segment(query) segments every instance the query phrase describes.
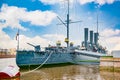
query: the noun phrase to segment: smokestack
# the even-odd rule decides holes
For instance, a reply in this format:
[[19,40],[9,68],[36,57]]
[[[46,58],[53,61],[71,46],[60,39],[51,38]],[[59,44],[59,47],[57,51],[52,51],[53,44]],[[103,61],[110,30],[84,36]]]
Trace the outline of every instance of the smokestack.
[[88,28],[84,28],[84,36],[85,48],[87,48],[87,44],[88,38]]
[[93,44],[93,31],[90,31],[90,44]]
[[94,44],[97,45],[98,41],[98,36],[99,34],[98,33],[94,33]]

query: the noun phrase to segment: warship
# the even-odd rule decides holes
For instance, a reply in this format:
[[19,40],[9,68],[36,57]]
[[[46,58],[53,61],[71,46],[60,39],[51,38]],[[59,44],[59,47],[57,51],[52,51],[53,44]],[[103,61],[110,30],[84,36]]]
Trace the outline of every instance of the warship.
[[20,68],[21,66],[34,65],[49,64],[56,64],[67,63],[71,63],[73,62],[73,58],[72,53],[74,53],[74,50],[73,43],[70,44],[69,41],[69,26],[70,22],[69,15],[69,0],[68,1],[68,10],[66,23],[65,23],[57,16],[59,20],[63,23],[63,26],[64,24],[66,28],[67,26],[67,38],[65,38],[65,41],[67,45],[67,47],[61,47],[61,44],[59,40],[56,44],[56,46],[50,46],[46,47],[44,51],[42,51],[40,45],[34,45],[30,43],[27,43],[35,48],[33,49],[35,50],[19,50],[19,30],[17,35],[18,39],[17,38],[18,42],[16,58],[16,63]]
[[[106,55],[106,50],[104,49],[99,45],[98,44],[98,35],[99,35],[98,33],[94,33],[94,43],[93,40],[93,31],[90,31],[90,43],[88,40],[88,28],[85,28],[85,33],[84,38],[85,36],[84,40],[85,39],[82,43],[82,46],[78,47],[79,46],[75,47],[72,42],[70,44],[69,37],[69,24],[72,23],[71,21],[70,23],[69,14],[69,0],[68,1],[68,9],[67,18],[66,22],[63,22],[58,16],[58,18],[62,23],[66,28],[67,26],[67,38],[65,38],[65,41],[67,45],[67,47],[61,47],[61,43],[59,40],[56,44],[56,46],[51,46],[45,47],[45,49],[46,50],[42,51],[40,45],[34,45],[30,43],[26,43],[29,45],[34,47],[34,50],[19,50],[19,33],[17,34],[18,38],[18,43],[16,58],[16,64],[20,67],[24,66],[37,65],[48,64],[46,65],[51,64],[55,64],[68,63],[77,64],[78,62],[89,61],[87,62],[92,61],[98,61],[98,63],[101,56],[104,56],[105,53]],[[74,23],[76,23],[76,22],[72,22]]]

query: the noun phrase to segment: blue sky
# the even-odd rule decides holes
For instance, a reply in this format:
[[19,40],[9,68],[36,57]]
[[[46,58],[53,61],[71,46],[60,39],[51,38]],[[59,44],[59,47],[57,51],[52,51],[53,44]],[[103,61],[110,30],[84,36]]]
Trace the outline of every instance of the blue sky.
[[[1,30],[4,34],[9,36],[12,41],[14,39],[18,28],[20,28],[20,34],[30,38],[34,38],[35,36],[39,36],[42,38],[49,39],[50,35],[58,34],[58,35],[66,37],[66,27],[65,29],[64,25],[56,25],[57,23],[61,23],[60,22],[55,16],[57,15],[61,17],[64,22],[66,20],[67,8],[66,9],[67,6],[66,1],[62,0],[63,1],[49,0],[1,0],[0,5],[1,9],[0,12],[3,16],[0,17],[2,21],[2,17],[4,19],[6,19],[6,18],[10,20],[11,19],[10,16],[14,17],[13,21],[13,23],[15,19],[15,24],[14,26],[12,22],[11,25],[10,23],[12,20],[9,22],[9,24],[5,23],[6,25],[3,24]],[[113,0],[89,0],[84,0],[84,2],[81,1],[83,0],[71,0],[70,5],[70,19],[73,21],[83,20],[82,21],[81,23],[73,24],[70,25],[70,39],[77,42],[78,40],[81,41],[83,40],[83,29],[84,27],[88,27],[93,30],[96,31],[96,17],[98,11],[99,19],[99,30],[101,34],[106,35],[104,39],[107,40],[112,38],[113,37],[120,37],[120,31],[119,33],[120,25],[120,1],[118,0],[117,1]],[[11,13],[10,9],[13,10],[18,10],[16,14],[15,12],[15,17],[13,13],[11,14],[10,11]],[[34,13],[39,15],[39,14],[44,16],[29,16],[25,18],[25,16],[29,15],[34,15]],[[116,41],[114,44],[114,41],[111,43],[114,48],[119,41]],[[3,15],[4,14],[9,15],[9,17],[8,18]],[[42,21],[43,21],[43,24],[38,22],[38,20]],[[41,18],[41,17],[46,18],[46,19],[40,20]],[[47,18],[44,14],[45,12],[48,16]],[[108,38],[108,34],[110,33],[110,35]],[[100,8],[95,8],[98,6]],[[19,14],[20,12],[21,10],[21,15]],[[36,19],[36,17],[40,17],[39,18]],[[106,44],[109,44],[110,43],[107,41],[105,41],[109,43]],[[47,20],[49,21],[47,22],[46,20]],[[1,48],[2,46],[2,45],[0,46]],[[23,14],[28,14],[26,15]],[[24,17],[22,16],[23,15],[24,15]],[[106,43],[101,43],[104,44]],[[8,14],[7,12],[8,10]],[[50,15],[49,13],[50,11]],[[52,16],[51,14],[52,12]],[[76,29],[75,27],[76,25]],[[49,33],[49,37],[48,35]],[[47,38],[46,36],[47,34]]]
[[3,3],[8,4],[10,6],[24,7],[27,8],[28,11],[31,10],[29,11],[34,10],[42,10],[43,11],[52,9],[51,8],[51,6],[49,5],[44,5],[44,4],[37,0],[34,1],[30,0],[24,0],[26,1],[20,0],[13,0],[15,1],[11,0],[3,0]]

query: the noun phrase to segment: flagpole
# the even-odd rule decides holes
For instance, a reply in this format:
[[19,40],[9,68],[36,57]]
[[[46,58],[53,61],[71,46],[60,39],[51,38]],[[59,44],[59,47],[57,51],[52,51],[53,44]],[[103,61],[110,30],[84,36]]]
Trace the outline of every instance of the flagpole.
[[18,28],[17,39],[17,50],[19,50],[19,30]]

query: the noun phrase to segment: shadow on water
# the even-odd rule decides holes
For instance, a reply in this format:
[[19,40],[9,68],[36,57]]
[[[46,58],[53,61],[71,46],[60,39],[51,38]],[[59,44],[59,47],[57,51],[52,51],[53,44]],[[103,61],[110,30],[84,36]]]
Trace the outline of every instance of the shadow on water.
[[[69,65],[67,66],[55,67],[43,68],[33,72],[26,74],[21,76],[21,80],[113,80],[115,79],[108,77],[111,76],[112,73],[107,73],[107,74],[103,72],[99,72],[99,66],[97,65]],[[117,75],[118,79],[115,80],[119,80],[119,78]],[[23,73],[22,71],[21,73]]]

